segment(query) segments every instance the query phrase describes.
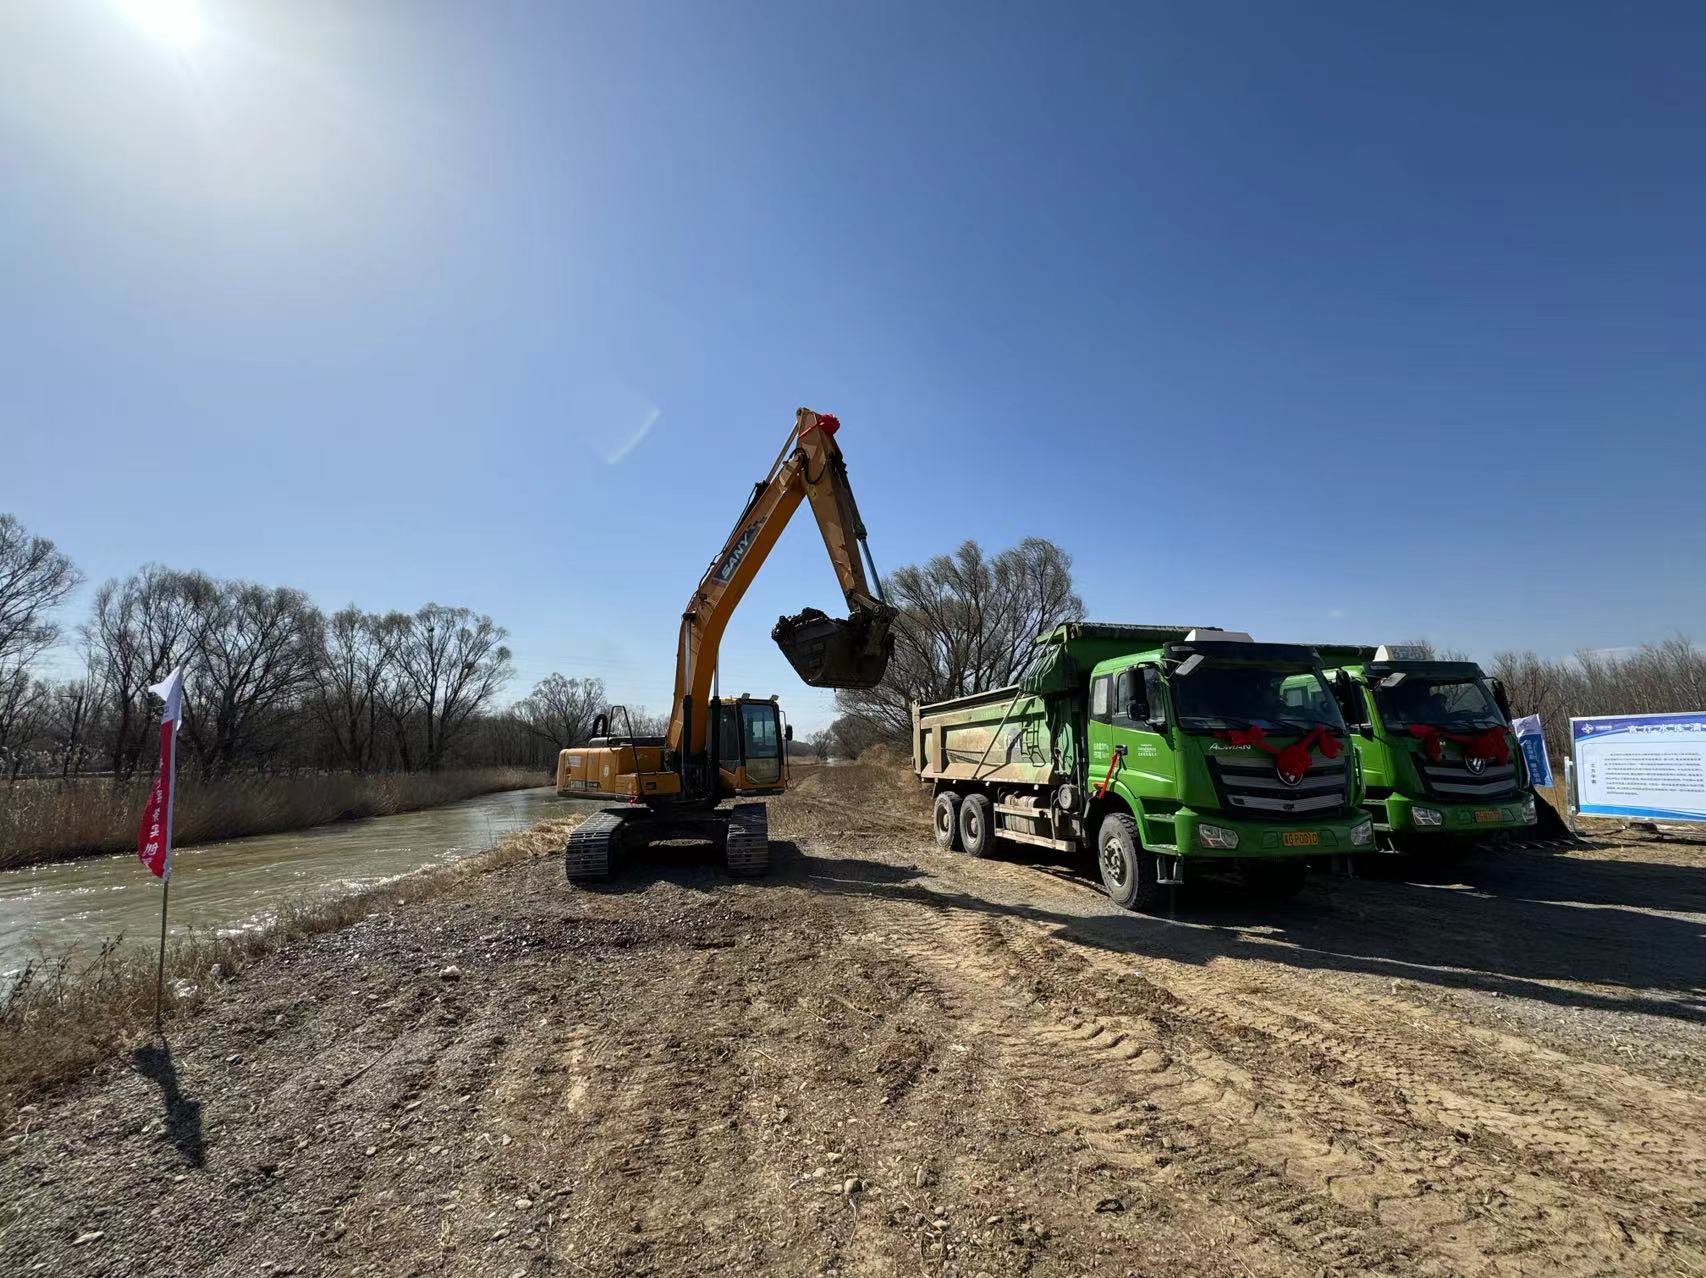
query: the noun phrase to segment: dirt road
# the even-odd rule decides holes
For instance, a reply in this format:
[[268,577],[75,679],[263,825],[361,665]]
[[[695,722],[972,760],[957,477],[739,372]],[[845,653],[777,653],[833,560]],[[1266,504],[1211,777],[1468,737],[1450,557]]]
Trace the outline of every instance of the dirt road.
[[1192,891],[1171,920],[1118,913],[1072,868],[941,854],[897,775],[861,766],[823,771],[773,808],[777,870],[765,881],[730,883],[701,848],[658,849],[599,891],[570,891],[553,861],[529,862],[282,952],[173,1034],[170,1055],[140,1055],[22,1116],[0,1147],[0,1272],[72,1274],[758,1274],[1547,1275],[1706,1273],[1706,851],[1672,844],[1563,855],[1507,854],[1438,883],[1323,878],[1287,907],[1257,907],[1230,889]]

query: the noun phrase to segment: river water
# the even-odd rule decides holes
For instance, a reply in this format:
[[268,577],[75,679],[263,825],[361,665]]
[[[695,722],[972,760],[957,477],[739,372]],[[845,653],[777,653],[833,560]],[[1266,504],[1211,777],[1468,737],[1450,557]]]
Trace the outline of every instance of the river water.
[[[362,888],[426,867],[440,865],[486,850],[502,836],[546,818],[594,808],[597,804],[558,797],[551,787],[489,794],[455,804],[412,812],[174,850],[169,916],[171,931],[243,929],[264,923],[280,905],[305,895]],[[18,969],[29,957],[55,956],[70,948],[93,953],[105,939],[122,935],[128,943],[158,944],[160,885],[128,852],[0,873],[0,974]]]

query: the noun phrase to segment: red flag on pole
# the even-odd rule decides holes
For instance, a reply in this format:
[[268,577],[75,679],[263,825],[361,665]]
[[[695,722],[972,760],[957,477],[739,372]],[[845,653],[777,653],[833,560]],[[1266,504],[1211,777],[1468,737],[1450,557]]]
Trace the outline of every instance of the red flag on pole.
[[172,671],[165,680],[148,690],[164,701],[160,726],[159,766],[144,809],[138,836],[137,854],[140,862],[156,877],[168,879],[170,871],[175,770],[175,740],[182,713],[182,667]]

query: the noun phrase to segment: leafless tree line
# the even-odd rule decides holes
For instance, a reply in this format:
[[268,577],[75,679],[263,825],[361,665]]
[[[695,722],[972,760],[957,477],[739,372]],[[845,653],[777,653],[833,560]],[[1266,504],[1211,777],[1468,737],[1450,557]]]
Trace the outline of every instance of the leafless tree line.
[[[513,670],[505,628],[468,608],[429,603],[414,612],[368,612],[353,604],[327,616],[301,591],[151,565],[97,587],[86,619],[73,635],[79,670],[69,679],[41,674],[44,656],[65,638],[53,614],[83,579],[70,560],[46,538],[30,536],[11,515],[0,515],[0,776],[103,774],[123,780],[155,766],[159,707],[146,690],[183,664],[187,688],[179,765],[209,778],[241,771],[335,770],[356,772],[437,770],[450,765],[552,767],[559,748],[584,741],[608,701],[602,681],[552,674],[507,709],[496,703]],[[662,732],[662,716],[633,708],[636,731]]]
[[1487,671],[1505,682],[1515,715],[1540,714],[1550,756],[1556,764],[1569,750],[1569,718],[1596,715],[1663,713],[1706,710],[1706,653],[1685,637],[1678,636],[1625,653],[1584,651],[1566,659],[1544,658],[1531,651],[1506,651],[1498,654]]
[[889,599],[899,609],[894,656],[882,682],[874,689],[837,692],[836,703],[841,714],[816,749],[852,758],[879,740],[905,740],[910,730],[910,704],[968,694],[1016,682],[1033,657],[1035,637],[1059,623],[1084,617],[1083,602],[1074,591],[1070,555],[1049,540],[1029,538],[990,557],[976,541],[967,540],[951,555],[939,555],[922,564],[903,566],[885,580]]

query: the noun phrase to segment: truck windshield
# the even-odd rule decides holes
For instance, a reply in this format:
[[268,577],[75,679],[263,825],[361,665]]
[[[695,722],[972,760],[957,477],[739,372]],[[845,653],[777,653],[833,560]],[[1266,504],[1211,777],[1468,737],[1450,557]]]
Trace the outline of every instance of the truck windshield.
[[767,703],[744,703],[741,707],[742,734],[744,758],[749,760],[757,758],[767,759],[780,757],[780,735],[778,729],[778,714],[775,706]]
[[1172,683],[1180,726],[1190,732],[1212,732],[1257,725],[1266,731],[1303,733],[1320,724],[1336,733],[1343,732],[1343,721],[1334,698],[1318,673],[1236,664],[1209,663]]
[[1450,729],[1483,729],[1502,725],[1503,720],[1495,702],[1479,680],[1429,681],[1411,677],[1394,687],[1373,686],[1374,699],[1382,720],[1389,729],[1404,729],[1413,723]]

